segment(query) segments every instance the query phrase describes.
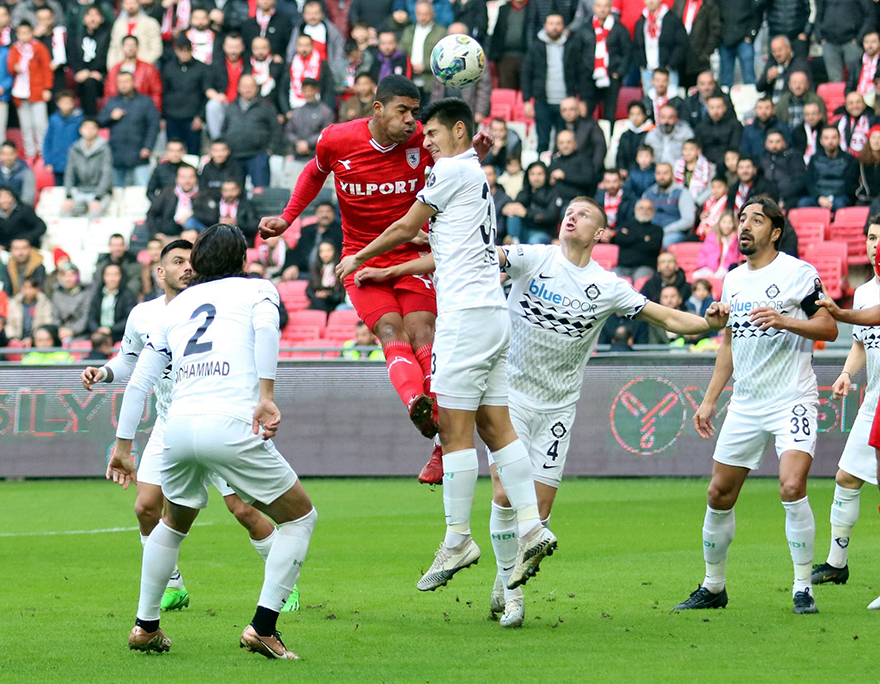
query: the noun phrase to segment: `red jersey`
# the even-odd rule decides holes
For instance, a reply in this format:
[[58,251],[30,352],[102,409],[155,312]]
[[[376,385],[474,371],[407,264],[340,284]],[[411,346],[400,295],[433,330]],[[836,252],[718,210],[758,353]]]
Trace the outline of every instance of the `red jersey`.
[[[393,223],[404,216],[416,200],[416,194],[424,186],[427,167],[433,162],[430,155],[423,147],[422,125],[418,122],[415,134],[405,143],[384,147],[372,138],[368,124],[370,119],[360,119],[349,122],[331,125],[324,130],[316,145],[316,163],[319,171],[325,174],[333,172],[342,221],[343,239],[343,255],[354,254],[380,235]],[[408,243],[369,261],[369,265],[379,267],[389,266],[418,258],[420,248]]]

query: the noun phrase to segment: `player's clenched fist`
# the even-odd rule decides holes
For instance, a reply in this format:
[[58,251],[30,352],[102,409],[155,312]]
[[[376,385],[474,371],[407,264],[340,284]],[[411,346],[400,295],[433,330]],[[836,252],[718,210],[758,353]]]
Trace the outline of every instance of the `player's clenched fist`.
[[704,439],[710,439],[714,434],[715,430],[711,423],[711,419],[715,413],[716,409],[716,405],[703,403],[700,406],[694,416],[693,421],[696,432]]
[[726,327],[730,311],[730,305],[722,302],[713,302],[706,311],[705,318],[707,322],[712,330],[719,330]]
[[259,230],[261,235],[264,239],[272,237],[276,237],[281,235],[289,228],[289,223],[280,216],[271,216],[262,218],[259,224]]
[[80,378],[83,386],[87,391],[91,391],[94,384],[96,384],[103,381],[105,377],[105,373],[102,368],[88,367],[81,373]]

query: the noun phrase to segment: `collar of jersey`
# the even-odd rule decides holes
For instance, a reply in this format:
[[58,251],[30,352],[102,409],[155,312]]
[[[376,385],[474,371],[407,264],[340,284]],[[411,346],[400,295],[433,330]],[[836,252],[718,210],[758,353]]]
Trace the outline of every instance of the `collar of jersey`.
[[392,145],[388,146],[384,146],[377,142],[374,138],[370,137],[369,142],[375,149],[381,153],[387,153],[394,149],[397,145],[397,143],[393,143]]

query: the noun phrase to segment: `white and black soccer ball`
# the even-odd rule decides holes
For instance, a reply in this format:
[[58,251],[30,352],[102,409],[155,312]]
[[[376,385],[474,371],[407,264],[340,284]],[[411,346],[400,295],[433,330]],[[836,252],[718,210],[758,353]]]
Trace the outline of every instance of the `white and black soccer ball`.
[[467,35],[449,35],[438,42],[431,54],[431,66],[433,74],[445,85],[452,88],[461,89],[474,84],[479,80],[485,70],[486,62],[483,49],[477,41]]

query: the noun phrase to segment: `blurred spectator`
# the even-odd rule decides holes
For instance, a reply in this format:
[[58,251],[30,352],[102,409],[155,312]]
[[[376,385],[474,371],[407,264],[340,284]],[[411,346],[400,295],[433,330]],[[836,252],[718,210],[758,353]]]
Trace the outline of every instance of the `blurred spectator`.
[[65,14],[63,18],[58,18],[68,29],[69,41],[76,42],[80,41],[83,33],[87,31],[85,24],[85,16],[93,5],[102,13],[103,24],[107,28],[109,41],[109,31],[116,18],[114,4],[108,0],[99,0],[95,3],[91,0],[75,0],[65,4]]
[[659,121],[660,111],[663,106],[670,105],[674,107],[678,116],[681,116],[685,104],[681,97],[676,95],[675,91],[670,92],[670,75],[668,70],[662,67],[654,70],[651,76],[651,87],[644,91],[642,102],[649,116],[655,123]]
[[335,210],[332,204],[325,202],[318,205],[315,210],[316,223],[302,227],[300,237],[293,249],[287,251],[282,274],[282,279],[286,281],[306,277],[312,264],[316,262],[318,245],[322,242],[330,242],[334,244],[337,253],[341,253],[342,245],[342,229],[336,218]]
[[706,199],[701,208],[701,212],[699,216],[699,223],[696,230],[697,236],[702,240],[714,229],[727,207],[727,197],[729,188],[727,183],[726,176],[722,174],[713,178],[710,184],[710,196]]
[[621,218],[612,240],[619,248],[617,265],[613,269],[616,274],[622,277],[627,277],[634,281],[655,275],[654,269],[661,251],[664,234],[662,227],[653,222],[656,213],[652,202],[648,199],[639,199],[635,204],[633,215]]
[[[647,343],[653,345],[684,346],[685,341],[684,336],[677,333],[668,331],[664,328],[648,324],[648,338]],[[661,289],[658,303],[664,306],[680,311],[687,311],[687,307],[684,304],[684,300],[678,288],[673,285],[667,285]]]
[[310,301],[309,309],[329,312],[334,310],[345,300],[345,291],[342,281],[337,277],[335,269],[339,262],[339,257],[335,246],[332,242],[322,241],[317,248],[317,259],[310,265],[308,283],[306,293]]
[[708,101],[708,117],[698,123],[694,131],[694,137],[700,142],[704,154],[708,160],[717,166],[722,164],[724,160],[724,154],[727,149],[740,147],[743,131],[743,127],[736,117],[734,112],[727,105],[722,97],[710,97]]
[[770,44],[771,57],[764,72],[757,82],[756,86],[759,92],[763,92],[767,96],[775,103],[788,91],[788,76],[795,71],[802,71],[809,74],[810,68],[806,56],[795,56],[791,41],[785,35],[775,35]]
[[636,164],[628,170],[627,178],[624,188],[624,192],[634,197],[641,197],[647,189],[653,185],[655,181],[655,161],[653,149],[650,145],[641,145],[637,148],[636,157]]
[[[735,217],[731,212],[725,212],[720,218],[716,226],[707,233],[697,259],[696,269],[691,278],[723,278],[731,266],[739,262],[740,258],[738,245],[737,224]],[[704,315],[704,311],[698,315]]]
[[854,91],[862,95],[863,97],[874,91],[874,82],[878,73],[877,68],[880,61],[880,34],[872,30],[864,35],[862,39],[863,54],[860,59],[848,64],[848,71],[845,91],[847,95]]
[[724,170],[723,172],[728,182],[728,186],[732,186],[738,183],[737,168],[740,157],[739,149],[733,148],[726,151],[724,157]]
[[841,149],[855,156],[860,152],[867,140],[868,132],[871,127],[874,111],[866,106],[863,98],[858,92],[853,91],[846,96],[845,105],[835,113],[842,114],[837,126],[841,136]]
[[[766,143],[766,152],[761,161],[761,169],[763,177],[770,185],[775,186],[778,195],[780,208],[785,209],[796,207],[799,200],[805,193],[806,170],[804,164],[802,155],[793,149],[788,148],[786,141],[781,132],[772,130],[767,136]],[[880,134],[878,137],[878,149],[880,149]]]
[[225,139],[219,138],[211,142],[209,150],[210,160],[204,164],[198,177],[198,182],[200,187],[213,193],[219,195],[223,183],[228,180],[234,181],[242,188],[245,184],[245,174],[239,162],[231,156],[229,144]]
[[844,80],[844,66],[854,62],[861,57],[861,42],[865,35],[876,28],[876,16],[871,0],[816,0],[815,37],[822,47],[822,53],[829,82],[839,82]]
[[354,82],[354,94],[341,103],[339,113],[339,122],[345,122],[360,118],[372,117],[372,105],[375,100],[376,84],[368,72],[358,74]]
[[65,27],[56,25],[53,10],[46,6],[36,8],[37,21],[34,25],[34,38],[45,46],[50,57],[50,65],[53,75],[52,91],[57,92],[65,86],[65,74],[67,62],[67,51],[66,47],[67,39]]
[[788,125],[790,129],[795,129],[804,122],[804,108],[810,104],[818,105],[823,121],[827,116],[825,102],[811,89],[808,73],[803,71],[791,71],[788,77],[789,90],[781,96],[776,106],[777,117]]
[[134,76],[129,72],[118,72],[117,77],[118,95],[109,99],[102,110],[98,120],[99,125],[110,128],[109,144],[113,155],[114,187],[124,187],[132,185],[146,187],[149,182],[149,167],[150,155],[159,132],[160,116],[149,96],[138,94],[134,89]]
[[[237,34],[231,33],[226,35],[222,42],[222,54],[211,63],[211,72],[210,86],[206,92],[208,99],[206,106],[206,122],[208,133],[211,139],[220,137],[225,113],[229,104],[235,99],[238,92],[239,81],[242,75],[250,71],[250,64],[246,64],[243,58],[245,46],[241,36]],[[259,95],[259,88],[254,91]]]
[[515,201],[505,206],[503,213],[508,217],[507,226],[508,236],[517,242],[526,242],[532,244],[549,243],[558,235],[558,226],[562,213],[562,200],[549,183],[547,168],[541,161],[531,163],[526,170],[526,182]]
[[[0,140],[5,140],[9,111],[9,103],[11,99],[11,91],[13,84],[13,76],[8,67],[8,60],[10,48],[6,45],[0,44]],[[0,17],[6,9],[0,5]]]
[[654,128],[654,123],[647,118],[646,108],[641,101],[633,101],[628,104],[628,120],[626,128],[619,141],[616,161],[618,166],[625,174],[636,162],[636,155],[638,147],[642,144],[648,132]]
[[880,196],[880,125],[874,125],[869,132],[867,144],[862,149],[858,157],[860,165],[860,178],[859,187],[856,193],[858,205],[869,205]]
[[641,289],[641,293],[650,300],[659,303],[662,289],[667,286],[672,286],[676,287],[681,297],[682,301],[686,301],[691,295],[691,287],[687,280],[684,272],[680,268],[674,255],[668,252],[662,252],[657,259],[656,273],[647,281]]
[[195,168],[187,164],[181,164],[177,172],[176,183],[174,187],[167,188],[155,197],[147,215],[147,227],[150,235],[157,237],[178,236],[184,230],[195,230],[200,233],[207,227],[216,223],[219,216],[219,204],[217,196],[208,190],[200,191]]
[[534,117],[537,131],[537,150],[539,154],[549,149],[551,130],[561,131],[565,124],[560,111],[560,105],[566,97],[573,97],[578,93],[581,76],[582,46],[577,36],[565,34],[563,16],[552,13],[547,15],[537,40],[533,41],[527,51],[522,68],[522,94],[526,117]]
[[631,347],[632,340],[632,334],[627,326],[622,324],[617,326],[612,337],[609,349],[610,352],[631,352],[635,350]]
[[355,29],[355,24],[365,24],[371,27],[379,28],[386,24],[390,18],[393,10],[394,0],[353,0],[349,10],[349,18],[352,37],[354,37]]
[[95,332],[90,336],[91,349],[84,360],[89,361],[105,361],[110,359],[114,352],[113,340],[111,336],[100,332]]
[[177,171],[183,162],[183,158],[186,153],[185,145],[181,139],[170,139],[167,144],[164,157],[154,169],[147,187],[147,197],[151,200],[163,190],[168,187],[173,187],[176,182]]
[[578,145],[573,132],[566,130],[562,130],[557,134],[556,145],[557,151],[549,168],[549,182],[565,207],[575,197],[581,195],[594,195],[598,181],[590,162],[586,156],[578,151]]
[[720,5],[722,36],[719,48],[721,73],[720,78],[722,87],[728,89],[733,86],[735,63],[738,59],[743,84],[756,84],[754,42],[763,20],[763,7],[754,0],[723,0]]
[[664,228],[663,248],[667,249],[670,245],[689,240],[692,233],[695,222],[694,200],[687,189],[678,184],[674,183],[672,166],[666,163],[659,163],[655,169],[655,183],[644,194],[642,198],[652,200],[656,213],[654,222]]
[[645,0],[645,8],[635,25],[634,36],[634,59],[640,70],[643,90],[647,91],[651,83],[654,70],[662,68],[669,72],[669,87],[673,95],[677,93],[680,81],[680,73],[685,69],[688,52],[688,36],[680,18],[659,0]]
[[17,41],[10,47],[8,62],[9,71],[14,75],[11,93],[18,115],[26,157],[33,158],[41,153],[43,140],[48,124],[47,102],[52,99],[53,75],[49,52],[42,43],[34,39],[33,30],[29,22],[20,22],[16,30]]
[[[246,269],[246,274],[252,278],[267,279],[267,274],[265,266],[260,262],[254,261],[247,264]],[[287,327],[289,320],[289,316],[284,302],[279,300],[279,327],[282,331]]]
[[710,57],[721,42],[722,27],[719,6],[714,0],[675,0],[673,10],[682,22],[688,35],[688,51],[684,69],[680,76],[682,85],[685,89],[694,85],[699,75],[710,68]]
[[745,205],[748,198],[752,196],[767,195],[775,199],[778,197],[778,189],[759,175],[758,168],[753,159],[746,156],[740,156],[737,163],[736,182],[730,185],[726,207],[738,217],[740,211]]
[[110,335],[115,343],[122,339],[128,315],[137,302],[137,298],[123,281],[122,270],[118,264],[110,263],[105,266],[103,273],[95,290],[90,305],[87,326],[87,333],[101,332]]
[[740,149],[742,154],[749,156],[760,163],[765,153],[765,144],[769,133],[775,131],[780,133],[787,143],[791,143],[791,132],[788,126],[777,118],[774,105],[772,99],[768,97],[761,97],[755,105],[755,120],[743,129]]
[[766,5],[766,17],[770,36],[779,36],[786,37],[793,47],[796,55],[800,58],[806,59],[808,53],[809,35],[813,29],[813,25],[810,20],[812,11],[810,0],[767,0]]
[[71,32],[68,36],[67,48],[69,65],[84,112],[87,116],[96,116],[98,109],[98,101],[104,94],[104,82],[107,76],[107,58],[110,40],[110,31],[99,8],[93,4],[86,10],[82,20],[83,30],[75,31],[76,25],[67,25]]
[[258,259],[265,268],[266,273],[266,277],[275,280],[281,278],[281,274],[288,249],[286,241],[281,237],[276,236],[262,240],[257,247]]
[[57,111],[50,116],[43,147],[44,170],[54,174],[55,186],[63,184],[64,174],[67,164],[67,158],[70,149],[80,136],[79,128],[83,120],[83,113],[75,107],[75,97],[72,91],[61,91],[56,98]]
[[218,204],[219,222],[238,226],[245,236],[249,244],[253,244],[257,231],[259,219],[256,214],[252,204],[242,192],[242,188],[236,181],[230,180],[222,183],[220,199]]
[[138,38],[138,57],[149,64],[155,64],[163,54],[163,47],[160,23],[142,11],[138,0],[122,0],[120,5],[121,10],[112,28],[107,58],[107,68],[111,68],[123,59],[122,52],[122,41],[125,36],[132,35]]
[[496,168],[490,164],[488,165],[484,163],[482,167],[487,181],[494,205],[497,225],[497,234],[496,239],[500,245],[507,234],[507,218],[502,212],[503,208],[512,201],[503,188],[498,183],[498,176]]
[[574,136],[580,154],[586,157],[593,174],[598,177],[604,169],[604,161],[606,154],[606,143],[604,135],[595,118],[580,116],[579,105],[575,97],[567,97],[561,103],[559,109],[564,128],[557,129],[557,133],[564,129],[570,131]]
[[[475,123],[480,126],[490,113],[491,107],[492,77],[490,71],[486,68],[477,83],[461,89],[445,86],[437,79],[432,79],[432,89],[430,93],[430,100],[434,101],[438,99],[452,97],[464,100],[470,107],[474,114]],[[467,35],[467,26],[461,23],[453,23],[448,30],[448,35]],[[427,64],[426,69],[430,72],[431,67]],[[482,0],[473,0],[474,5]]]
[[377,84],[387,75],[402,75],[408,78],[412,77],[412,68],[409,59],[406,54],[399,49],[396,34],[392,31],[381,31],[378,37],[378,50],[376,58],[371,67],[370,74]]
[[22,239],[33,245],[38,246],[47,229],[43,220],[37,216],[31,205],[20,202],[13,191],[7,187],[0,187],[0,247],[10,248],[13,241],[17,239]]
[[[451,25],[455,19],[452,6],[450,0],[431,0],[432,7],[437,16],[436,22],[445,27]],[[395,0],[394,7],[395,12],[401,9],[406,11],[411,21],[417,21],[417,17],[416,6],[420,0]]]
[[54,291],[58,284],[61,273],[68,265],[72,265],[70,255],[61,248],[57,247],[52,250],[52,254],[54,263],[54,269],[44,280],[42,286],[42,291],[51,299]]
[[728,109],[733,110],[733,106],[729,98],[720,88],[714,78],[711,71],[704,71],[697,76],[696,85],[696,92],[686,98],[681,107],[681,114],[684,120],[695,130],[698,123],[708,119],[708,100],[713,97],[722,97]]
[[450,4],[452,8],[454,22],[461,23],[470,29],[465,33],[478,41],[481,45],[485,45],[485,40],[487,36],[488,24],[488,14],[486,0],[450,0]]
[[149,258],[148,263],[141,263],[141,291],[144,301],[152,299],[164,293],[158,274],[158,268],[160,264],[161,252],[163,248],[163,242],[155,237],[147,241],[146,250]]
[[99,137],[99,126],[93,118],[86,118],[80,125],[81,138],[70,149],[64,177],[64,186],[67,197],[61,208],[63,215],[79,216],[87,213],[91,219],[103,214],[112,198],[113,178],[113,155],[107,142]]
[[278,96],[278,88],[284,77],[285,68],[282,58],[277,54],[272,53],[269,40],[258,36],[251,43],[251,53],[248,59],[249,69],[259,89],[260,96],[274,102]]
[[630,48],[630,38],[627,30],[612,12],[612,0],[596,0],[593,4],[593,15],[590,23],[582,32],[584,56],[583,82],[581,94],[587,104],[587,116],[591,117],[597,105],[601,102],[603,106],[603,117],[610,122],[613,127],[616,116],[619,91],[628,67]]
[[282,62],[293,27],[291,20],[287,14],[278,10],[276,6],[278,0],[256,0],[256,12],[253,17],[244,22],[241,28],[241,35],[246,45],[252,45],[253,40],[258,37],[269,39],[272,54],[278,55]]
[[277,125],[275,108],[269,103],[259,98],[257,86],[252,76],[246,75],[240,78],[238,85],[239,96],[228,105],[220,134],[230,143],[231,155],[237,159],[255,187],[267,187],[270,183],[269,150]]
[[489,124],[489,133],[493,139],[493,144],[488,153],[482,160],[482,164],[490,164],[500,170],[505,167],[508,159],[513,158],[520,158],[522,153],[522,142],[516,132],[508,128],[506,123],[502,118],[494,117]]
[[682,151],[682,158],[677,161],[673,171],[673,177],[676,183],[687,188],[697,206],[701,206],[708,198],[711,192],[710,183],[715,174],[716,166],[703,155],[700,144],[692,138],[684,143]]
[[0,187],[10,188],[22,202],[30,206],[34,206],[36,199],[36,186],[33,172],[25,160],[19,158],[16,144],[10,141],[4,141],[0,147]]
[[13,26],[17,25],[24,21],[28,22],[34,27],[37,23],[37,11],[43,7],[47,7],[52,10],[54,15],[58,17],[59,21],[63,18],[64,14],[61,4],[55,0],[18,0],[20,1],[7,4],[12,7],[11,14],[11,22]]
[[710,282],[704,278],[701,277],[693,283],[691,296],[685,303],[688,310],[699,316],[704,316],[710,305],[716,301],[712,295],[712,287]]
[[503,186],[508,195],[512,198],[517,196],[522,189],[525,179],[525,173],[521,164],[520,157],[514,157],[512,156],[507,158],[504,170],[499,179],[499,183]]
[[219,52],[222,43],[212,29],[207,7],[195,6],[191,10],[189,28],[179,34],[188,39],[192,45],[193,53],[193,59],[209,66],[220,57]]
[[302,9],[302,21],[295,26],[288,43],[286,57],[288,63],[292,63],[295,53],[299,51],[298,38],[302,35],[309,35],[313,42],[313,46],[319,55],[321,60],[327,62],[332,73],[337,74],[337,79],[341,81],[341,77],[345,70],[344,39],[337,28],[331,23],[325,20],[322,4],[316,0],[307,0]]
[[51,294],[52,312],[52,324],[58,327],[61,338],[65,340],[84,335],[86,330],[90,300],[89,291],[81,285],[78,269],[72,264],[68,263],[60,269],[56,284]]
[[400,43],[400,50],[409,57],[413,73],[412,80],[421,91],[423,102],[427,101],[433,86],[433,76],[430,63],[433,50],[437,43],[447,34],[446,27],[452,23],[443,24],[435,23],[435,12],[432,3],[428,0],[419,0],[414,4],[415,24],[408,26],[403,32]]
[[140,291],[140,277],[141,267],[137,260],[135,255],[128,251],[124,237],[118,233],[110,236],[108,244],[109,248],[108,253],[102,254],[97,260],[94,272],[94,280],[100,283],[105,268],[111,264],[119,266],[122,270],[126,285],[133,294],[138,295]]
[[109,70],[104,91],[107,98],[111,98],[117,95],[117,82],[118,74],[123,71],[133,73],[134,77],[134,88],[140,94],[149,96],[158,110],[162,112],[163,102],[163,85],[161,76],[157,68],[151,64],[138,58],[139,42],[136,36],[132,35],[122,38],[121,61],[113,65]]
[[25,277],[21,284],[20,292],[9,300],[5,329],[5,333],[8,339],[16,339],[26,343],[30,342],[33,332],[41,326],[51,324],[53,314],[51,301],[40,290],[40,283],[35,277]]
[[[28,239],[12,237],[9,248],[9,260],[5,267],[0,264],[0,275],[2,279],[3,289],[8,295],[13,296],[19,293],[23,279],[30,277],[41,287],[46,278],[46,270],[43,264],[43,257]],[[4,201],[8,191],[0,191],[0,201]]]
[[279,108],[289,119],[292,110],[305,104],[305,99],[302,93],[302,85],[306,78],[318,82],[322,101],[335,105],[335,83],[333,75],[328,63],[322,59],[320,53],[314,46],[313,41],[309,35],[304,34],[296,41],[296,51],[289,68],[284,75],[282,86],[278,91],[278,100]]
[[[342,354],[343,358],[356,360],[363,358],[364,355],[371,360],[384,360],[384,355],[374,336],[366,324],[359,320],[355,325],[354,332],[354,338],[344,342],[343,347],[345,350]],[[362,350],[357,348],[367,348]]]
[[171,138],[178,138],[185,140],[188,154],[199,154],[201,146],[202,115],[207,99],[206,93],[210,86],[210,71],[207,66],[193,59],[192,46],[188,38],[179,34],[174,41],[174,50],[175,59],[168,60],[162,68],[163,98],[163,107],[167,135]]
[[346,96],[350,96],[353,92],[355,79],[359,73],[368,73],[372,65],[374,59],[374,55],[371,50],[362,54],[361,50],[357,42],[354,38],[349,38],[345,43],[344,47],[346,59],[344,76],[341,93]]
[[605,212],[607,219],[607,228],[602,238],[602,242],[611,242],[614,236],[616,228],[626,222],[632,214],[634,201],[638,197],[631,197],[624,193],[622,178],[619,169],[608,169],[603,173],[602,189],[597,191],[595,198]]
[[801,199],[798,203],[799,207],[819,206],[835,212],[838,208],[852,206],[858,184],[859,166],[855,158],[840,148],[840,131],[834,126],[827,126],[822,129],[820,136],[820,149],[811,159],[807,173],[807,188],[808,196]]
[[803,122],[792,130],[792,146],[799,154],[803,155],[804,163],[808,164],[818,148],[818,132],[826,125],[820,106],[814,102],[803,107]]
[[528,9],[528,0],[511,0],[499,7],[494,30],[489,43],[487,57],[496,64],[499,88],[521,90],[521,70],[529,39],[526,33],[526,16]]
[[285,126],[285,141],[297,159],[311,159],[315,154],[315,145],[323,130],[335,121],[333,111],[325,104],[317,100],[318,92],[318,82],[312,79],[305,79],[302,84],[301,92],[306,104],[293,110]]
[[679,120],[676,108],[670,104],[660,107],[657,124],[653,130],[649,131],[645,137],[645,144],[651,147],[655,158],[658,163],[674,164],[680,158],[683,145],[685,141],[695,137],[693,131],[687,123]]

